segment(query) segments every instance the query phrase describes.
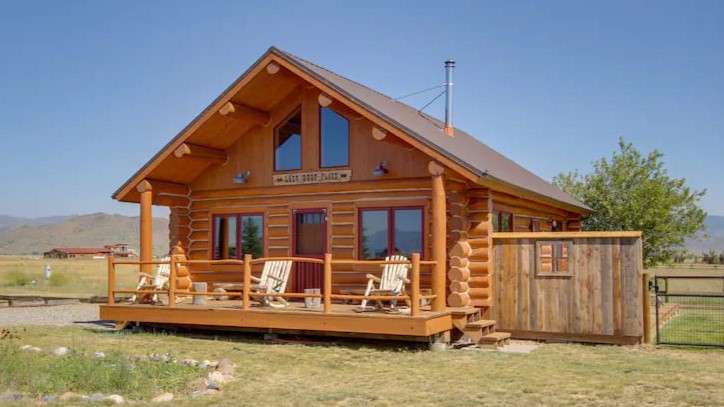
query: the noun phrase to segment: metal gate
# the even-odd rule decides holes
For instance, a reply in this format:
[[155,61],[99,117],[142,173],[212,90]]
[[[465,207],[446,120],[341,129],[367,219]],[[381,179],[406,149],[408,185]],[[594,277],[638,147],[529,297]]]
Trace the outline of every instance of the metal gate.
[[706,346],[715,346],[724,347],[724,276],[656,276],[654,280],[656,339],[656,344]]

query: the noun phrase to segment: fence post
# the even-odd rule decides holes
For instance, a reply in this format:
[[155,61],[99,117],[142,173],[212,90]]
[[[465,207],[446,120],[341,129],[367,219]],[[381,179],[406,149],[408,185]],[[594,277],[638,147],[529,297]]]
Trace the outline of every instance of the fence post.
[[323,294],[324,309],[324,313],[327,314],[331,313],[331,302],[332,280],[332,253],[325,253],[324,259]]
[[651,334],[650,311],[650,303],[649,280],[649,273],[644,272],[642,276],[642,280],[643,288],[642,286],[643,296],[643,323],[644,327],[643,334],[643,342],[647,344],[651,342]]
[[411,316],[416,316],[419,314],[420,302],[420,253],[412,253],[412,259],[411,298]]
[[175,255],[171,255],[170,259],[170,263],[169,284],[168,295],[169,307],[175,307],[176,301],[176,287],[177,265],[177,259]]
[[252,255],[248,254],[244,254],[243,274],[243,278],[242,299],[243,309],[247,311],[250,307],[250,296],[251,274],[251,267]]
[[108,255],[107,260],[107,271],[108,295],[107,304],[112,306],[115,302],[114,294],[115,286],[115,272],[114,255]]

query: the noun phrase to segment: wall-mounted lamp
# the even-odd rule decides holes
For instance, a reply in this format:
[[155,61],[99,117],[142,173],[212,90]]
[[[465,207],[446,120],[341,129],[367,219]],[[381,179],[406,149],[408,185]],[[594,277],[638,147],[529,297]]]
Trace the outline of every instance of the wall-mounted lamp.
[[250,169],[246,171],[237,173],[233,178],[233,182],[236,184],[244,184],[246,183],[248,178],[251,174],[251,173]]
[[387,167],[388,164],[387,161],[382,161],[375,167],[372,173],[374,177],[375,176],[378,177],[386,175],[389,171]]

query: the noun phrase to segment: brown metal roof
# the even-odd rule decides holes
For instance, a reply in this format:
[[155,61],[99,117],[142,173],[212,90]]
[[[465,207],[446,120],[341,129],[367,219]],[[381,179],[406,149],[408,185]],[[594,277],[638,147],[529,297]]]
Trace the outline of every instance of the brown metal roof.
[[188,130],[210,109],[239,83],[258,63],[271,54],[276,55],[344,95],[364,108],[403,131],[407,134],[465,168],[473,174],[491,179],[534,194],[578,209],[582,212],[590,212],[590,208],[563,191],[519,165],[463,131],[456,128],[454,138],[443,134],[443,123],[436,119],[370,88],[339,75],[329,70],[275,47],[272,47],[262,56],[215,100],[196,117],[145,165],[130,178],[113,194],[113,198],[120,199],[120,192],[138,177],[144,169],[154,164],[161,154],[180,138],[188,137]]
[[390,97],[301,58],[276,48],[271,48],[288,60],[365,107],[385,119],[395,124],[407,133],[480,176],[490,177],[502,182],[590,212],[588,207],[568,194],[504,156],[462,130],[456,128],[454,137],[446,136],[443,131],[444,124],[440,121]]

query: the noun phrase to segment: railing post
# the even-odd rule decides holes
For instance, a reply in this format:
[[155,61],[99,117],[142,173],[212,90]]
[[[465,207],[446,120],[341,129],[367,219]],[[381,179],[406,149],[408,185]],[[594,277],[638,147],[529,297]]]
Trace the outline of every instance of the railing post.
[[114,294],[115,286],[115,271],[114,256],[110,254],[107,258],[107,269],[108,277],[107,275],[108,291],[108,295],[107,304],[112,306],[115,302]]
[[331,302],[332,280],[332,253],[326,253],[324,257],[323,293],[324,313],[327,314],[331,313]]
[[170,256],[170,263],[169,284],[168,295],[169,307],[175,307],[176,301],[176,293],[177,259],[175,255]]
[[412,253],[412,261],[411,296],[411,316],[416,316],[419,314],[420,302],[420,253]]
[[244,311],[250,309],[250,299],[251,271],[251,267],[252,255],[248,254],[244,254],[243,275],[242,301]]

